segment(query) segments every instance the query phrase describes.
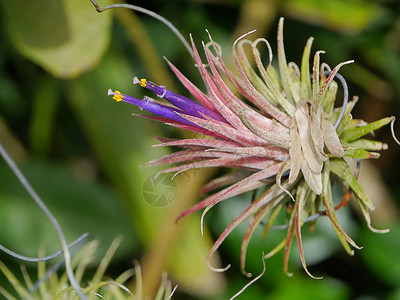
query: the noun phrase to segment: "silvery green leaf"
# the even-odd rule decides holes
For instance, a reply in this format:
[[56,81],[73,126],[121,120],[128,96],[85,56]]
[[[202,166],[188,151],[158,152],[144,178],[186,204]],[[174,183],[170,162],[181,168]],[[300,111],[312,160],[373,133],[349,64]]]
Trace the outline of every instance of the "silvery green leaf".
[[326,146],[330,152],[332,154],[337,157],[343,157],[345,153],[335,129],[333,124],[329,121],[325,119],[323,119],[321,123],[321,127],[324,140]]

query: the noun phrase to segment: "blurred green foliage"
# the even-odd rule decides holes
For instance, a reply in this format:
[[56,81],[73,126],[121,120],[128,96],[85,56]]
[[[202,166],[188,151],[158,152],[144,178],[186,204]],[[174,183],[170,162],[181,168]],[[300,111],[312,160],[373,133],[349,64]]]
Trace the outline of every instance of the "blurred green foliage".
[[[251,199],[251,195],[233,199],[219,205],[205,217],[211,232],[200,244],[199,215],[195,214],[175,225],[174,218],[201,197],[194,192],[209,175],[201,172],[188,175],[188,182],[179,185],[181,194],[171,206],[164,208],[152,208],[142,198],[142,186],[145,180],[158,170],[139,167],[147,161],[167,153],[168,149],[151,148],[156,136],[180,137],[183,133],[131,115],[139,112],[136,108],[111,101],[106,95],[108,88],[124,90],[141,99],[143,91],[131,85],[133,76],[146,77],[181,93],[186,93],[167,69],[162,57],[166,57],[194,82],[203,88],[192,60],[178,40],[164,25],[149,17],[115,10],[98,14],[88,0],[67,0],[13,1],[1,0],[0,95],[0,139],[59,220],[70,242],[86,231],[101,239],[100,249],[104,252],[116,235],[123,234],[125,239],[110,269],[117,273],[126,270],[132,258],[142,258],[145,291],[155,292],[162,271],[167,270],[179,286],[175,299],[226,299],[235,293],[250,280],[240,274],[238,263],[244,228],[236,230],[220,248],[221,265],[232,264],[232,268],[224,275],[208,271],[205,258],[212,242]],[[256,34],[267,37],[274,49],[278,16],[285,16],[285,45],[288,59],[299,62],[307,37],[315,36],[314,50],[327,50],[322,59],[331,65],[353,58],[357,63],[342,69],[350,85],[350,93],[361,96],[355,116],[370,121],[391,115],[400,115],[400,3],[395,0],[335,0],[327,1],[305,0],[261,0],[209,1],[205,0],[141,1],[132,3],[155,11],[173,22],[186,37],[192,33],[197,43],[206,38],[205,29],[209,29],[214,39],[222,45],[225,58],[229,60],[232,41],[240,34],[252,29],[259,29]],[[384,236],[371,233],[358,219],[357,211],[347,208],[337,213],[344,228],[363,249],[353,257],[347,257],[325,219],[320,219],[315,233],[304,232],[305,252],[312,273],[326,277],[321,282],[304,276],[295,250],[290,268],[295,274],[293,278],[284,277],[282,269],[282,255],[266,261],[266,274],[243,294],[239,299],[334,299],[377,298],[400,299],[399,225],[399,152],[387,129],[376,132],[378,139],[387,142],[390,147],[375,164],[374,172],[383,176],[385,188],[392,197],[377,197],[378,209],[373,215],[378,227],[391,227],[392,231]],[[25,255],[34,255],[43,240],[50,253],[59,248],[55,232],[4,164],[0,161],[0,243]],[[285,234],[275,229],[263,242],[257,232],[250,244],[246,263],[248,271],[256,275],[262,271],[261,252],[270,250]],[[0,253],[0,259],[16,267],[10,258]],[[111,3],[104,0],[98,4],[105,5]],[[0,276],[0,286],[6,280]],[[285,223],[285,215],[279,221]]]

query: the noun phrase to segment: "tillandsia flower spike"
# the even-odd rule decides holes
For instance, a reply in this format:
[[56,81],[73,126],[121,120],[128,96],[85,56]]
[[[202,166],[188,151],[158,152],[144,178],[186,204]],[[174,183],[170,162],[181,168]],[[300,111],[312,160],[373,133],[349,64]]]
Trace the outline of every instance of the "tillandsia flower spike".
[[[354,61],[342,62],[332,69],[325,63],[320,64],[320,56],[324,51],[317,51],[311,64],[310,56],[313,37],[307,41],[300,67],[286,60],[283,39],[283,18],[280,18],[278,30],[278,71],[272,65],[272,52],[268,41],[260,38],[253,41],[245,39],[251,32],[238,38],[233,45],[232,52],[236,68],[236,73],[228,69],[221,57],[221,47],[210,38],[210,43],[201,45],[206,57],[207,68],[203,63],[197,48],[191,38],[194,59],[208,92],[204,93],[186,78],[171,62],[167,61],[171,69],[197,102],[168,90],[147,80],[134,78],[134,82],[154,93],[165,102],[146,97],[143,101],[115,91],[109,91],[115,100],[130,103],[153,114],[143,116],[180,128],[190,130],[206,137],[177,140],[163,139],[157,146],[179,146],[183,150],[149,162],[150,166],[181,163],[161,171],[180,173],[194,168],[217,167],[233,168],[232,172],[211,181],[204,187],[203,192],[216,191],[180,215],[178,219],[203,208],[202,222],[207,211],[218,203],[245,192],[263,189],[263,193],[229,225],[216,241],[208,255],[209,259],[233,229],[247,219],[251,221],[243,240],[241,252],[241,269],[244,274],[249,275],[245,270],[245,258],[247,247],[257,225],[264,226],[263,238],[268,234],[280,212],[291,206],[286,238],[263,258],[268,258],[284,248],[284,270],[289,276],[288,263],[292,239],[296,238],[303,267],[311,277],[316,278],[308,272],[303,252],[301,230],[304,223],[327,214],[345,250],[352,256],[353,252],[350,246],[359,249],[353,240],[346,234],[338,223],[335,212],[339,208],[345,206],[352,192],[360,206],[369,227],[376,232],[388,232],[372,228],[369,212],[374,209],[374,205],[358,183],[349,166],[348,159],[360,160],[380,157],[378,151],[388,149],[385,143],[362,138],[367,134],[393,121],[394,117],[385,118],[369,124],[361,120],[352,118],[351,112],[357,101],[357,96],[349,102],[346,82],[338,72],[341,67]],[[342,202],[335,207],[331,190],[332,180],[338,180],[350,187]],[[334,108],[338,87],[337,78],[341,83],[345,94],[342,107]],[[269,66],[263,65],[258,47],[260,43],[266,45],[269,52]],[[251,47],[257,69],[253,69],[244,51],[245,47]],[[237,89],[233,92],[225,82],[230,82]],[[325,211],[318,212],[321,203]]]

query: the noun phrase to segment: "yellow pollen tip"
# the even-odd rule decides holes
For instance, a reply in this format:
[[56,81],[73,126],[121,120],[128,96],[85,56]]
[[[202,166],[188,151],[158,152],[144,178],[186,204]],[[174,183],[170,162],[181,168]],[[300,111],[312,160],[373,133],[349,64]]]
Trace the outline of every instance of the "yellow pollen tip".
[[143,78],[143,79],[140,80],[140,84],[142,87],[146,87],[146,84],[147,80]]
[[123,97],[119,91],[116,91],[114,92],[115,94],[113,97],[114,100],[118,102],[122,101]]

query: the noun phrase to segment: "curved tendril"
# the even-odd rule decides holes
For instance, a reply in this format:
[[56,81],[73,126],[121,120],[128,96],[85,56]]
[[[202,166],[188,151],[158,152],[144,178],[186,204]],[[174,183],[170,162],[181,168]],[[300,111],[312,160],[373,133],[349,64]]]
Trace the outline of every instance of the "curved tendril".
[[[0,250],[4,252],[9,255],[21,260],[29,262],[39,262],[48,261],[53,259],[59,256],[64,253],[63,249],[51,255],[39,258],[34,258],[21,255],[11,250],[0,244]],[[84,233],[77,239],[68,245],[68,248],[71,248],[85,240],[86,240],[89,235],[89,233]]]
[[394,131],[394,127],[395,117],[393,117],[393,120],[391,122],[391,130],[392,136],[395,141],[398,145],[400,145],[400,141],[397,139]]
[[[210,49],[211,47],[217,50],[219,55],[222,55],[222,49],[221,45],[213,41],[211,41],[206,43],[206,48],[211,51]],[[205,31],[209,34],[208,30]]]
[[[334,125],[334,128],[337,130],[343,118],[347,107],[349,95],[347,82],[346,81],[342,75],[338,73],[336,73],[335,76],[341,83],[344,91],[343,104],[338,118]],[[323,72],[327,75],[329,75],[331,72],[327,70],[326,70]]]
[[265,255],[263,251],[262,253],[262,257],[263,269],[261,273],[257,276],[254,278],[249,282],[238,292],[229,299],[230,300],[236,299],[236,298],[244,292],[247,288],[253,284],[263,276],[266,270],[265,258],[264,257]]
[[[324,215],[321,213],[317,213],[307,218],[304,222],[305,223],[307,223],[320,217]],[[289,224],[285,224],[281,225],[277,225],[271,226],[271,229],[276,230],[283,230],[288,228]]]
[[[273,52],[269,42],[266,39],[262,38],[257,38],[252,44],[252,49],[256,48],[258,52],[257,46],[260,42],[264,42],[268,50],[269,56],[269,62],[267,68],[265,68],[265,69],[268,74],[269,69],[272,64],[273,58]],[[254,49],[253,52],[254,54]]]
[[[48,279],[49,279],[51,275],[59,270],[61,266],[65,263],[65,262],[64,258],[48,269],[47,270],[45,274],[40,278],[37,279],[37,280],[34,284],[29,290],[29,295],[22,299],[25,300],[32,299],[28,297],[31,296],[39,289],[40,285]],[[80,244],[79,245],[80,241],[85,240],[88,235],[89,234],[85,233],[78,239],[69,245],[75,244],[74,245],[78,244],[78,247],[73,249],[71,252],[74,254],[79,251],[79,250],[83,245]]]
[[72,286],[78,295],[82,300],[86,300],[87,298],[83,293],[76,279],[72,269],[71,261],[71,257],[66,240],[65,236],[62,230],[60,225],[57,220],[53,215],[30,184],[16,164],[4,147],[0,141],[0,153],[3,158],[6,162],[9,167],[29,194],[44,213],[53,225],[56,230],[63,248],[65,261],[66,271],[70,282]]
[[300,80],[301,76],[301,73],[299,68],[297,64],[293,62],[289,62],[288,64],[288,68],[290,71],[290,69],[294,70],[294,75],[298,75],[297,76]]
[[147,15],[160,21],[170,29],[179,39],[183,44],[192,57],[193,57],[193,52],[189,44],[183,36],[175,26],[169,21],[165,18],[158,14],[150,10],[143,8],[142,7],[130,4],[113,4],[102,7],[99,6],[95,0],[90,0],[98,12],[102,12],[109,9],[118,8],[125,8],[140,12]]
[[355,176],[354,176],[356,180],[358,179],[360,168],[361,163],[361,159],[359,157],[356,162],[356,167]]
[[[335,124],[334,123],[334,127],[336,130],[339,126],[344,116],[345,111],[347,107],[348,101],[348,95],[349,95],[347,82],[346,81],[342,75],[338,73],[337,72],[334,76],[338,78],[342,85],[344,91],[344,95],[342,108],[340,112],[339,116]],[[332,72],[331,71],[330,67],[326,64],[322,64],[321,66],[321,70],[325,68],[324,72],[327,76],[328,75]],[[311,74],[310,76],[312,77],[313,75]]]

